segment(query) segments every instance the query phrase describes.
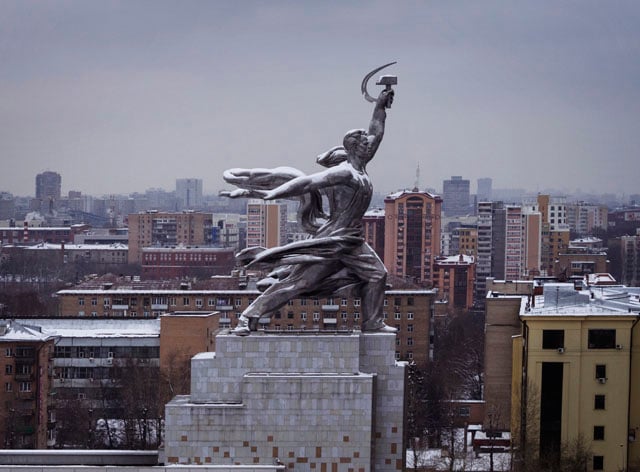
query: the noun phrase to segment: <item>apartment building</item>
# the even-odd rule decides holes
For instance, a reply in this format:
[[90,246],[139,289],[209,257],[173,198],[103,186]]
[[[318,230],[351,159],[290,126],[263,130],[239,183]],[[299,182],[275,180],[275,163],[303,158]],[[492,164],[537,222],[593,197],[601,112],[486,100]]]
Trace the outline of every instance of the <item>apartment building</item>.
[[462,176],[452,176],[451,179],[443,181],[443,195],[442,193],[443,206],[442,210],[447,217],[456,216],[463,216],[469,214],[471,210],[470,203],[470,181],[462,178]]
[[[92,280],[58,292],[60,318],[156,318],[166,313],[187,312],[219,312],[214,329],[225,329],[234,327],[242,311],[261,293],[257,289],[246,289],[248,281],[240,277],[221,277],[193,282],[138,280],[110,276]],[[431,319],[436,290],[386,290],[384,316],[387,324],[399,328],[396,357],[424,364],[429,360]],[[345,330],[358,329],[362,318],[360,299],[337,295],[332,297],[314,297],[295,299],[274,313],[273,317],[260,319],[260,329],[281,330]]]
[[251,199],[247,204],[247,224],[246,241],[247,247],[259,247],[270,248],[283,245],[287,243],[286,223],[287,223],[287,204]]
[[640,228],[635,236],[621,236],[622,282],[627,285],[632,286],[640,286]]
[[494,202],[483,202],[477,203],[477,212],[478,216],[477,229],[476,275],[475,298],[480,305],[484,305],[486,290],[486,278],[491,277],[492,259],[492,233],[493,221],[492,217],[494,205]]
[[491,280],[487,300],[485,350],[485,400],[504,429],[510,428],[516,447],[525,445],[547,460],[552,460],[562,447],[581,437],[591,452],[588,470],[616,471],[621,470],[640,470],[640,449],[635,442],[636,431],[640,428],[640,408],[634,400],[640,392],[637,381],[640,369],[636,364],[640,347],[636,346],[640,304],[640,291],[619,285],[607,274],[591,274],[579,283],[565,283],[536,281],[510,282]]
[[162,247],[174,247],[178,245],[189,246],[211,246],[213,238],[213,219],[211,214],[188,211],[178,213],[151,211],[136,213],[128,215],[129,241],[129,263],[138,264],[142,263],[142,248],[151,246]]
[[567,219],[567,223],[570,229],[579,235],[584,236],[593,235],[596,230],[606,230],[608,226],[608,208],[603,205],[596,205],[583,202],[579,202],[566,205]]
[[384,263],[390,274],[425,286],[431,286],[433,282],[433,264],[436,257],[440,255],[441,211],[442,199],[427,192],[402,191],[386,196],[385,201],[385,228]]
[[179,246],[170,248],[152,247],[142,248],[141,276],[146,279],[166,279],[192,277],[208,277],[212,275],[229,275],[235,266],[235,250],[231,248],[193,247]]
[[52,380],[55,336],[43,332],[38,328],[7,320],[0,320],[0,353],[4,363],[0,371],[1,380],[0,399],[0,444],[3,449],[43,449],[53,444],[55,425],[55,407],[49,394]]
[[382,260],[384,259],[385,225],[385,214],[384,209],[374,209],[366,212],[362,219],[365,240]]
[[203,183],[202,179],[194,178],[183,178],[181,179],[176,179],[176,197],[180,206],[179,209],[195,209],[202,208],[203,204]]
[[461,254],[457,256],[440,257],[436,259],[434,266],[434,286],[437,290],[439,300],[448,302],[451,309],[457,309],[468,310],[472,308],[474,303],[474,287],[476,271],[475,261],[474,257]]
[[[600,297],[605,291],[593,288],[577,292],[573,284],[552,284],[544,286],[544,293],[535,306],[524,302],[519,312],[522,329],[521,335],[514,338],[513,353],[513,376],[512,431],[519,441],[526,441],[529,447],[539,447],[539,457],[554,460],[564,446],[580,437],[585,440],[590,452],[588,470],[601,471],[637,470],[640,465],[640,449],[635,444],[636,432],[640,426],[637,402],[639,368],[633,364],[638,355],[637,336],[640,332],[636,327],[640,314],[631,309],[634,304],[633,296],[621,286],[607,288],[605,297]],[[627,294],[626,302],[609,303],[609,299],[615,292],[618,297]]]

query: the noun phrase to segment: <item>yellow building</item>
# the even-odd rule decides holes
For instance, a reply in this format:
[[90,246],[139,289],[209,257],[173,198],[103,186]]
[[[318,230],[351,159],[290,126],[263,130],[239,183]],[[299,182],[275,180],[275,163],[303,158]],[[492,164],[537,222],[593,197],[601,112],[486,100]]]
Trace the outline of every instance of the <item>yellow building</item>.
[[638,294],[622,286],[589,287],[585,290],[576,290],[575,284],[545,284],[543,296],[521,298],[519,318],[522,326],[521,335],[513,337],[512,414],[512,436],[516,445],[525,446],[541,458],[552,459],[563,448],[583,438],[589,455],[587,470],[601,471],[640,470],[640,448],[636,443],[636,435],[640,426],[640,397],[639,334],[637,324],[640,319],[640,314],[632,309],[637,304]]

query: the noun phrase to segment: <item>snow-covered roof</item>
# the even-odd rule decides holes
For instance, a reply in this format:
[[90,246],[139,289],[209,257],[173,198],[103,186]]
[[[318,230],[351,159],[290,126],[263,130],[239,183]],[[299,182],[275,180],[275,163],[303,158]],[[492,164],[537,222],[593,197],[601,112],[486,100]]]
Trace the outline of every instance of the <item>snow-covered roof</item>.
[[385,215],[385,210],[382,208],[374,208],[376,209],[371,209],[366,212],[365,211],[364,217],[384,217]]
[[0,320],[0,334],[0,341],[7,342],[24,342],[28,341],[35,342],[43,342],[53,338],[55,335],[50,333],[41,331],[37,325],[29,320],[29,325],[13,320]]
[[[108,244],[64,244],[64,249],[69,251],[80,250],[88,251],[105,250],[128,250],[128,245],[120,242]],[[25,249],[32,250],[62,250],[63,245],[59,244],[41,242],[33,246],[26,246]]]
[[435,195],[425,191],[418,191],[408,190],[404,189],[406,190],[401,190],[387,195],[385,198],[392,199],[396,199],[402,197],[406,195],[415,194],[420,194],[427,195],[433,197],[437,196]]
[[24,320],[31,327],[36,327],[41,330],[41,334],[50,337],[81,338],[106,338],[157,337],[160,333],[160,319],[104,319],[94,318],[80,319],[48,319],[34,319]]
[[448,256],[436,259],[436,264],[453,264],[466,265],[474,263],[474,256],[460,254],[458,255]]
[[529,316],[561,315],[566,316],[623,316],[638,317],[640,308],[640,288],[608,285],[592,286],[585,290],[577,290],[573,283],[549,283],[544,285],[543,295],[535,297],[535,302],[533,306],[528,305],[527,298],[523,296],[523,308],[520,315]]

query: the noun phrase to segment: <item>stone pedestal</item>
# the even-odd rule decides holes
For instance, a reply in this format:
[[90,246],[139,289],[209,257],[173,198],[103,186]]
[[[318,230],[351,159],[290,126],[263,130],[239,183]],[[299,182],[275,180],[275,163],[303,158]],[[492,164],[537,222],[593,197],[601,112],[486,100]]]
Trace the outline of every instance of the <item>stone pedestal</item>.
[[395,362],[395,335],[383,333],[327,334],[318,333],[272,334],[258,332],[246,337],[224,334],[216,336],[216,353],[200,353],[192,359],[191,395],[177,397],[166,406],[165,453],[167,464],[259,464],[270,465],[279,462],[296,471],[394,471],[403,469],[403,431],[405,363]]

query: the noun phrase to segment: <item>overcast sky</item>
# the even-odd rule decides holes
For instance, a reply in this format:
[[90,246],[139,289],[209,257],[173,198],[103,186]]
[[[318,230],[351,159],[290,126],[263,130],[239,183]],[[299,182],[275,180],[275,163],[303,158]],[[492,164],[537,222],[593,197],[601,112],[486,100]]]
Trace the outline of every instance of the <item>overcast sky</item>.
[[[359,94],[362,76],[377,66],[395,60],[399,63],[383,73],[398,75],[395,102],[388,115],[385,138],[369,169],[378,193],[413,187],[420,166],[419,188],[442,189],[442,180],[458,174],[470,180],[473,193],[477,177],[493,177],[493,188],[557,189],[640,194],[640,3],[636,1],[363,1],[106,1],[0,0],[0,190],[20,195],[35,195],[35,175],[48,169],[62,174],[62,191],[76,190],[93,195],[142,191],[154,186],[174,190],[176,178],[202,177],[206,194],[225,188],[221,172],[228,167],[272,167],[286,164],[310,173],[318,169],[314,156],[341,142],[346,130],[368,127],[372,108]],[[380,88],[372,79],[369,89],[374,96]]]

